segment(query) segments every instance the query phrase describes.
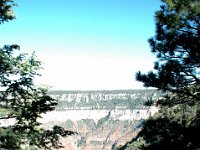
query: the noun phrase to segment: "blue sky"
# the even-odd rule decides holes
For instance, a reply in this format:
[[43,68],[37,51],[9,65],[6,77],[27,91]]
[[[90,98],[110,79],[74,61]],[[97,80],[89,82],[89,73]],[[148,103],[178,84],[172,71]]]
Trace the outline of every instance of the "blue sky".
[[160,0],[142,0],[138,1],[130,0],[41,0],[27,1],[21,0],[16,0],[18,7],[14,8],[18,19],[1,25],[0,32],[1,36],[0,40],[2,45],[16,43],[20,45],[23,51],[31,53],[34,49],[43,63],[42,79],[38,79],[37,83],[52,85],[52,89],[75,90],[117,89],[129,89],[142,88],[142,84],[135,81],[134,75],[136,71],[141,70],[145,72],[151,69],[153,65],[154,56],[151,54],[147,39],[154,36],[155,28],[153,15],[155,11],[159,9],[160,4]]

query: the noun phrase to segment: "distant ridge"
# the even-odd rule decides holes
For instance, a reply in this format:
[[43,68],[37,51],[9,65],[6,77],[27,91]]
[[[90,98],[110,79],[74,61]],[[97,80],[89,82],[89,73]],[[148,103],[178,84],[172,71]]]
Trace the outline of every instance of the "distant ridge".
[[132,93],[138,91],[136,92],[142,91],[140,92],[149,91],[155,91],[155,92],[159,90],[155,89],[152,89],[148,88],[150,89],[122,89],[106,90],[51,90],[50,89],[49,94],[64,94],[73,93],[71,94],[80,93]]

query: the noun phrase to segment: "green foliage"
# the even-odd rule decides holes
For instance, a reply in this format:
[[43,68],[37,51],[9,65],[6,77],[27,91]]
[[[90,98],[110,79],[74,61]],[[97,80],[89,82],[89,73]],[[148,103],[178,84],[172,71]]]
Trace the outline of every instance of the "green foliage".
[[15,131],[11,128],[0,128],[0,145],[1,149],[5,148],[3,149],[15,150],[19,150],[20,148],[21,141],[20,140],[21,136],[20,138],[20,134],[13,132]]
[[90,141],[90,144],[96,146],[100,146],[104,143],[101,141]]
[[0,120],[4,119],[8,119],[15,118],[16,122],[9,126],[0,128],[1,132],[0,147],[5,149],[9,146],[4,142],[10,141],[9,149],[16,149],[23,145],[27,145],[35,149],[39,149],[44,148],[49,149],[53,147],[57,148],[60,147],[59,138],[61,136],[66,136],[67,134],[72,134],[72,132],[66,132],[65,130],[59,127],[54,127],[52,131],[48,130],[41,129],[39,125],[38,118],[41,118],[41,114],[50,111],[54,110],[57,104],[56,100],[47,95],[47,89],[35,86],[33,82],[35,76],[37,76],[37,70],[40,69],[40,63],[37,59],[34,53],[29,58],[24,54],[18,54],[14,50],[20,47],[16,45],[5,45],[0,51],[0,87],[1,85],[0,104],[1,116]]
[[15,15],[13,10],[13,6],[14,6],[16,5],[13,0],[0,0],[0,24],[5,23],[3,22],[9,21],[15,18]]
[[[60,148],[62,143],[59,143],[59,138],[62,136],[66,136],[74,133],[73,132],[67,131],[60,127],[56,126],[51,130],[46,130],[41,127],[38,121],[42,114],[50,111],[54,110],[57,105],[57,100],[50,97],[47,93],[48,92],[46,88],[38,87],[34,85],[34,78],[39,75],[37,72],[40,68],[41,62],[39,61],[34,53],[30,57],[26,54],[22,54],[19,52],[20,48],[18,45],[6,45],[2,48],[0,48],[0,117],[1,115],[0,122],[5,120],[10,121],[8,120],[14,119],[14,121],[9,124],[5,126],[0,126],[0,149],[6,150],[7,149],[11,150],[24,149],[45,149]],[[0,0],[0,24],[10,20],[14,19],[15,17],[12,11],[12,7],[16,4],[11,0]]]
[[92,119],[82,119],[81,121],[90,129],[92,130],[96,128],[96,124],[94,120]]
[[136,80],[143,82],[145,87],[154,87],[163,91],[167,92],[164,98],[159,100],[156,103],[161,107],[161,111],[144,123],[141,131],[135,139],[118,149],[134,150],[138,149],[143,150],[196,150],[200,149],[200,140],[199,136],[200,130],[200,102],[199,104],[200,96],[200,40],[200,0],[162,0],[163,4],[160,10],[155,13],[156,29],[156,35],[149,40],[150,45],[153,53],[157,56],[158,60],[154,66],[154,71],[151,71],[147,74],[143,74],[139,71],[136,75]]
[[137,73],[136,77],[139,81],[143,82],[145,86],[150,87],[150,86],[155,87],[162,90],[166,90],[176,92],[188,92],[186,87],[195,84],[200,83],[199,75],[200,59],[200,39],[200,2],[197,0],[179,0],[175,1],[169,0],[163,0],[164,4],[161,6],[161,10],[155,13],[156,29],[156,35],[152,38],[149,41],[153,53],[157,56],[158,60],[154,66],[155,71],[150,72],[146,75],[139,72]]
[[187,106],[182,104],[169,108],[162,109],[160,113],[158,113],[153,117],[146,121],[141,132],[140,131],[139,136],[132,140],[135,141],[123,147],[120,148],[123,149],[127,149],[125,150],[133,149],[137,149],[139,145],[139,149],[144,150],[160,150],[158,149],[167,150],[184,150],[182,149],[192,150],[199,149],[200,145],[199,132],[200,131],[199,122],[200,118],[199,117],[199,103],[195,104],[197,105],[191,106]]
[[[134,109],[143,109],[145,106],[143,104],[150,99],[154,102],[156,98],[160,97],[163,93],[159,91],[155,90],[131,90],[125,91],[121,90],[115,91],[116,90],[112,91],[50,91],[49,94],[53,97],[57,99],[59,99],[58,104],[56,108],[56,110],[61,111],[63,111],[67,109],[79,109],[84,107],[88,109],[101,109],[112,110],[116,108],[127,109],[133,110]],[[125,94],[121,96],[120,97],[121,94]]]
[[105,124],[105,122],[109,120],[109,115],[106,116],[98,120],[96,127],[99,128],[103,125]]
[[72,121],[69,119],[68,119],[65,124],[65,125],[68,129],[73,128],[74,124],[73,121]]

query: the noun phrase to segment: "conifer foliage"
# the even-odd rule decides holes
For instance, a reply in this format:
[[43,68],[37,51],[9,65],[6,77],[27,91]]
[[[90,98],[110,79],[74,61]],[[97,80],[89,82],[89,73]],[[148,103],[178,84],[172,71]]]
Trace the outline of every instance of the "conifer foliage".
[[130,142],[118,149],[135,150],[200,150],[200,140],[199,136],[200,130],[200,0],[162,0],[162,4],[160,10],[156,11],[155,15],[156,31],[155,36],[149,39],[151,50],[157,57],[157,62],[155,62],[154,69],[146,74],[139,72],[135,75],[137,80],[143,82],[145,87],[154,87],[165,92],[165,96],[155,103],[160,106],[160,110],[157,114],[146,121],[143,125],[141,132]]
[[155,87],[159,89],[172,91],[175,92],[184,91],[184,88],[190,85],[199,84],[200,82],[200,69],[200,31],[200,2],[197,0],[163,0],[163,4],[160,10],[155,13],[156,29],[156,34],[153,38],[149,39],[150,46],[153,53],[157,56],[158,60],[154,66],[155,71],[152,71],[145,75],[140,72],[136,75],[137,80],[143,82],[145,86],[150,87]]
[[[12,150],[32,149],[34,150],[58,148],[63,147],[59,141],[60,137],[69,135],[74,133],[69,131],[66,131],[62,128],[58,126],[54,126],[52,130],[46,130],[41,127],[37,119],[41,118],[41,114],[50,111],[54,110],[58,102],[47,94],[47,89],[35,86],[33,81],[35,77],[39,75],[37,72],[40,68],[41,62],[39,61],[34,53],[30,56],[23,54],[19,52],[20,48],[19,46],[14,44],[15,45],[6,45],[0,48],[0,149],[7,150],[5,149]],[[13,0],[0,0],[0,24],[11,20],[15,18],[12,8],[16,5]],[[12,122],[8,125],[2,125],[2,123],[7,120]]]

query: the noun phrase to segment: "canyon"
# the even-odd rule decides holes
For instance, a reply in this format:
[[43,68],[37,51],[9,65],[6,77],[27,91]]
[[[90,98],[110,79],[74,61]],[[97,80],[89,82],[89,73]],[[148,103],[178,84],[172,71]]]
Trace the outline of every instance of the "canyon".
[[[156,90],[115,90],[109,91],[106,90],[102,91],[50,91],[49,94],[50,96],[58,101],[58,105],[54,111],[47,112],[46,114],[42,114],[42,117],[38,121],[42,123],[42,126],[46,129],[52,129],[55,124],[61,126],[67,130],[78,133],[64,138],[61,138],[61,142],[63,146],[62,150],[110,150],[117,146],[122,145],[129,141],[136,136],[141,129],[143,122],[154,114],[160,109],[154,105],[150,106],[143,105],[148,101],[154,102],[164,95],[162,93]],[[15,119],[1,119],[0,126],[8,126],[14,124]]]
[[117,146],[122,145],[134,138],[140,130],[142,126],[142,122],[149,117],[155,114],[159,109],[158,107],[154,106],[144,106],[145,102],[150,100],[155,101],[161,97],[162,93],[155,90],[118,90],[108,91],[52,91],[48,93],[53,97],[58,100],[58,105],[55,111],[49,112],[43,115],[43,119],[40,120],[44,128],[51,129],[55,125],[59,125],[63,127],[67,130],[73,131],[77,133],[77,134],[61,139],[61,141],[64,147],[62,150],[110,150]]

